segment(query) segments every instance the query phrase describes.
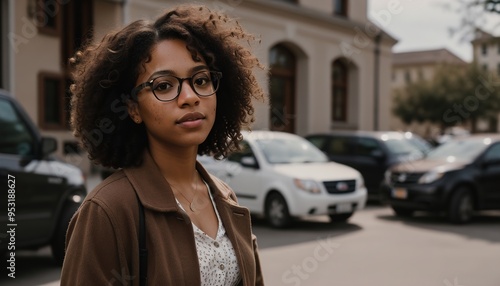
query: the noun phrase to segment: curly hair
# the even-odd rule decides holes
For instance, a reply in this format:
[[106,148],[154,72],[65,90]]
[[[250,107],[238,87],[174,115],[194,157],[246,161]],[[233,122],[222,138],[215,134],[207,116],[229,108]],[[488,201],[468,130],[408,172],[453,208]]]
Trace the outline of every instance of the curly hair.
[[114,168],[122,168],[142,164],[142,154],[148,143],[144,124],[135,124],[129,116],[127,110],[127,101],[132,99],[130,93],[143,67],[150,59],[152,49],[158,42],[168,39],[179,39],[184,41],[194,61],[201,61],[200,56],[204,59],[211,70],[221,71],[223,75],[217,94],[216,118],[213,127],[205,141],[198,148],[198,154],[211,154],[217,158],[226,157],[231,150],[238,147],[238,142],[241,138],[241,128],[254,121],[252,99],[263,99],[264,94],[253,72],[255,68],[265,69],[257,58],[242,43],[251,43],[256,38],[242,30],[238,22],[224,14],[214,11],[202,6],[183,5],[166,12],[154,22],[139,20],[132,23],[120,30],[107,34],[99,44],[90,45],[75,54],[70,63],[74,66],[71,105],[71,125],[74,135],[81,140],[81,144],[95,163]]

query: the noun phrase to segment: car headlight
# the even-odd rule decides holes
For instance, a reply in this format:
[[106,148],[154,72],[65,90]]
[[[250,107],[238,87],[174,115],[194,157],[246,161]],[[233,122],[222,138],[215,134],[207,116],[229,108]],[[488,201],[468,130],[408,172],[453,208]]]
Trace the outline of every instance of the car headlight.
[[419,179],[418,183],[423,184],[428,184],[433,182],[441,178],[445,173],[445,172],[434,171],[430,171],[426,173]]
[[321,192],[318,183],[314,180],[299,179],[295,179],[293,180],[296,187],[304,191],[314,194],[318,194]]

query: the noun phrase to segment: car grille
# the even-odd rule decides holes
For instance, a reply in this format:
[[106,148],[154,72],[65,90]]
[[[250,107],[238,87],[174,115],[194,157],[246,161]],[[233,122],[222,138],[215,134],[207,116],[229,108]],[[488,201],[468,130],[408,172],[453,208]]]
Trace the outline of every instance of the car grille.
[[419,179],[423,176],[424,173],[413,173],[399,172],[395,172],[391,174],[391,183],[394,184],[412,184],[417,183]]
[[332,181],[324,182],[324,185],[328,192],[328,193],[333,194],[338,194],[351,193],[355,191],[356,187],[356,181],[354,180],[345,180],[343,181]]

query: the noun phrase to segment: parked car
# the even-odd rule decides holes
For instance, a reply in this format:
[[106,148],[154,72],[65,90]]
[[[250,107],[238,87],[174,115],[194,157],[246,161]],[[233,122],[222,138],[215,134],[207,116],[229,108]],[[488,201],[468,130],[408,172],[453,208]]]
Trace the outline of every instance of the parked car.
[[329,133],[312,134],[304,137],[325,153],[331,161],[350,166],[359,171],[363,176],[368,192],[369,199],[373,200],[384,201],[386,192],[382,191],[388,187],[384,183],[384,174],[390,167],[398,163],[418,159],[424,156],[426,151],[421,138],[414,134],[408,135],[401,132],[348,131],[333,131]]
[[205,166],[208,171],[225,181],[233,188],[241,205],[246,206],[254,215],[265,216],[271,225],[278,228],[290,225],[293,217],[323,215],[329,215],[332,222],[347,221],[355,211],[364,208],[367,194],[361,174],[352,168],[337,163],[329,162],[327,157],[311,143],[299,136],[287,133],[267,131],[243,132],[242,150],[230,155],[227,160],[217,161],[210,158],[200,158],[200,162]]
[[446,211],[452,222],[463,223],[471,220],[473,211],[496,209],[500,209],[500,134],[484,134],[458,139],[454,139],[438,147],[432,151],[423,159],[399,164],[391,168],[387,175],[392,187],[389,196],[389,202],[397,216],[411,216],[416,210],[431,211]]
[[[0,252],[14,252],[20,249],[34,249],[51,244],[53,255],[58,262],[62,262],[64,255],[65,236],[70,219],[86,195],[85,180],[82,171],[74,166],[55,159],[50,154],[58,148],[55,138],[43,137],[19,104],[5,90],[0,90],[0,175],[4,197],[2,199],[2,214],[0,218],[0,233],[5,234],[7,230],[15,229],[9,233],[7,238],[0,237]],[[15,238],[11,238],[13,232]]]

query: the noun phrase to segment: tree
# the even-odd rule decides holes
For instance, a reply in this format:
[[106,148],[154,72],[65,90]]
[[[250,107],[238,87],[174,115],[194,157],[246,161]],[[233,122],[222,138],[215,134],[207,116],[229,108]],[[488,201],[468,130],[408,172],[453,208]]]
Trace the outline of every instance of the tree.
[[474,65],[469,65],[465,68],[454,66],[444,66],[438,69],[432,80],[415,82],[408,85],[403,89],[396,92],[394,100],[393,113],[401,119],[405,124],[428,122],[439,125],[441,129],[470,122],[474,133],[477,119],[495,120],[500,110],[500,79],[479,69]]
[[[468,42],[474,39],[476,30],[487,26],[489,20],[495,23],[499,22],[499,20],[496,16],[500,15],[500,0],[452,0],[449,2],[440,4],[444,9],[461,15],[461,21],[452,27],[449,28],[450,35],[453,36],[458,35],[458,36],[462,42]],[[498,28],[498,23],[496,25],[494,29]]]

